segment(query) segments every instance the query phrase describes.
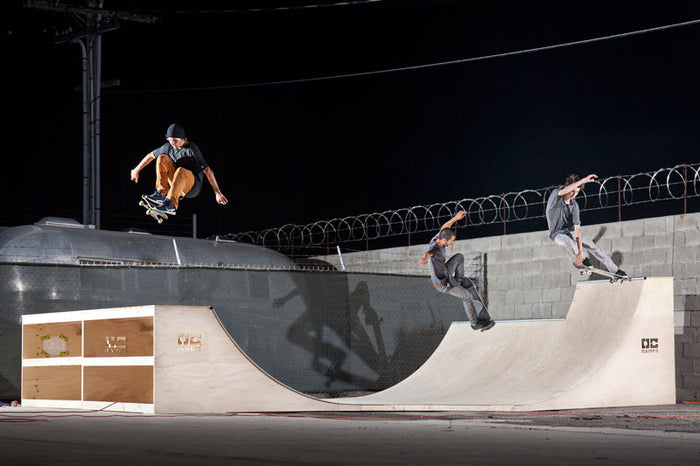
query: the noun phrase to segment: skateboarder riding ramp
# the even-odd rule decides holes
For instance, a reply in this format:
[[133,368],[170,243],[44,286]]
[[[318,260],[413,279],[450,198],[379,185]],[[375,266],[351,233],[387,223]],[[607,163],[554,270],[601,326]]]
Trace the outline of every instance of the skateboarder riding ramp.
[[658,277],[618,283],[595,281],[578,282],[566,320],[500,321],[490,332],[474,332],[466,322],[454,322],[434,354],[411,376],[387,390],[362,397],[323,400],[307,396],[276,381],[251,361],[224,329],[213,310],[205,307],[171,306],[150,306],[29,315],[23,317],[23,405],[28,406],[55,406],[165,413],[279,412],[288,411],[431,411],[458,410],[521,411],[664,404],[675,404],[673,277]]

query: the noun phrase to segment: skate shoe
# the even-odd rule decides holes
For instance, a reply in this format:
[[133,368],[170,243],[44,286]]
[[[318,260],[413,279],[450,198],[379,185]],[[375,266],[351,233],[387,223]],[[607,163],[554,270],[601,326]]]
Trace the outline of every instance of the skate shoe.
[[161,205],[155,206],[154,209],[168,215],[176,215],[176,210],[169,199],[165,198]]
[[165,200],[167,199],[165,195],[161,194],[160,190],[155,190],[153,194],[149,195],[143,195],[142,197],[153,205],[162,205]]

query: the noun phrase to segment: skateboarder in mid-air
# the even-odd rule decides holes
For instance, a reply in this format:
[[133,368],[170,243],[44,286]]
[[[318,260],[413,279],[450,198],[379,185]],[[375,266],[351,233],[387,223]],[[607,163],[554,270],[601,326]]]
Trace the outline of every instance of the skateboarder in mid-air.
[[593,241],[581,233],[581,227],[579,207],[575,198],[585,184],[598,178],[596,174],[591,174],[582,179],[577,175],[573,174],[566,178],[564,185],[553,190],[548,199],[546,213],[550,236],[554,242],[568,249],[576,256],[574,265],[579,268],[591,268],[592,264],[587,254],[592,254],[609,272],[622,277],[628,276],[625,272],[617,267],[608,255],[601,251]]
[[140,170],[156,159],[156,188],[154,194],[142,196],[151,208],[163,214],[170,215],[175,215],[181,198],[186,197],[191,198],[197,196],[201,190],[204,175],[213,188],[216,198],[216,202],[222,205],[226,205],[228,201],[221,191],[213,172],[203,157],[199,147],[187,139],[184,129],[178,123],[173,123],[168,128],[165,135],[167,142],[158,148],[147,154],[135,168],[131,170],[131,181],[138,182]]
[[472,329],[484,331],[491,328],[496,324],[491,319],[485,307],[477,313],[471,293],[466,289],[469,285],[468,279],[464,275],[464,256],[460,253],[455,254],[446,262],[445,248],[452,245],[456,237],[455,231],[451,229],[452,225],[466,216],[466,211],[460,211],[442,226],[440,232],[434,236],[430,242],[428,250],[418,261],[420,265],[425,265],[429,262],[431,280],[436,290],[459,298],[462,302],[471,325]]

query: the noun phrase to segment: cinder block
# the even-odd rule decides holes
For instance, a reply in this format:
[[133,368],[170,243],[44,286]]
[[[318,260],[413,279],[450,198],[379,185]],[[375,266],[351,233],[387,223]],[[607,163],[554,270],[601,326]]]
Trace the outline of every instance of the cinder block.
[[666,263],[668,264],[650,266],[645,276],[652,277],[664,277],[673,276],[673,265]]
[[497,306],[493,305],[489,307],[490,313],[495,320],[507,320],[516,318],[516,307],[511,304],[502,304],[504,305]]
[[695,394],[696,399],[698,395],[698,391],[700,391],[700,375],[684,374],[682,377],[682,385],[683,389],[688,390],[692,390]]
[[526,243],[524,239],[524,235],[520,234],[513,235],[504,235],[503,240],[503,249],[517,249],[525,247],[532,247],[532,243]]
[[677,349],[681,349],[682,351],[682,346],[679,346],[683,343],[697,343],[697,328],[690,327],[686,326],[681,325],[674,325],[674,332]]
[[514,288],[515,279],[513,277],[509,277],[502,275],[498,276],[498,275],[488,279],[488,284],[489,290],[496,291],[505,291],[510,290]]
[[655,245],[655,240],[654,236],[642,236],[640,237],[635,237],[633,240],[633,250],[636,252],[645,251],[649,249],[654,249]]
[[651,249],[642,251],[642,265],[646,266],[657,265],[661,265],[666,263],[666,250],[662,249]]
[[506,304],[506,294],[505,290],[497,291],[489,290],[488,295],[489,306],[501,306]]
[[684,299],[683,304],[683,308],[688,316],[695,315],[700,316],[700,296],[695,294],[693,295],[681,295]]
[[685,240],[685,246],[699,246],[700,244],[700,230],[694,230],[690,231],[686,231],[684,232]]
[[674,224],[674,230],[678,232],[680,231],[693,230],[700,230],[700,214],[696,213],[690,213],[692,214],[680,215],[672,216]]
[[685,295],[694,295],[698,293],[697,286],[697,280],[693,278],[687,279],[674,280],[674,292],[679,293]]
[[573,299],[573,297],[575,293],[575,286],[570,286],[561,289],[561,300],[569,305]]
[[521,319],[529,319],[534,318],[533,311],[533,303],[525,303],[523,304],[519,304],[515,306],[515,314],[514,318]]
[[524,303],[524,291],[520,289],[513,289],[506,291],[506,301],[508,304],[519,305]]
[[686,314],[686,320],[688,323],[688,325],[694,328],[700,328],[700,312],[696,311],[686,311],[685,316]]
[[549,244],[538,247],[533,247],[532,256],[533,261],[547,260],[553,257],[558,253],[565,250],[563,248],[550,241]]
[[631,221],[624,221],[622,224],[622,237],[631,237],[642,236],[644,232],[644,225],[643,220],[635,220]]
[[673,242],[675,235],[674,233],[665,233],[663,234],[654,236],[654,248],[663,248],[667,250],[673,250]]
[[572,279],[571,274],[559,273],[554,274],[548,273],[544,273],[532,277],[533,283],[534,288],[541,288],[545,289],[550,288],[558,288],[570,286]]
[[519,264],[516,268],[517,272],[522,276],[530,276],[542,273],[543,267],[541,262],[534,261],[530,261],[523,264]]
[[[545,303],[559,302],[561,299],[561,288],[555,288],[551,289],[542,289],[542,302]],[[550,306],[550,313],[551,311],[551,304]]]
[[524,294],[523,298],[525,303],[540,303],[543,299],[543,289],[530,289],[524,290]]
[[658,234],[662,234],[667,232],[666,227],[666,217],[658,217],[656,218],[649,218],[643,220],[643,234],[646,236],[652,236]]
[[533,303],[532,308],[532,318],[552,318],[552,303]]
[[682,343],[682,357],[692,359],[700,359],[700,343],[694,342],[689,342],[687,343]]
[[633,251],[634,237],[618,237],[612,238],[612,242],[611,249],[612,251],[627,252]]
[[552,318],[565,318],[568,312],[570,306],[570,302],[559,302],[557,303],[552,303]]
[[676,374],[682,375],[684,374],[695,375],[695,365],[693,359],[689,359],[676,357],[675,362],[675,366]]
[[696,262],[695,263],[691,263],[685,264],[685,273],[687,278],[695,278],[700,277],[700,263]]
[[674,252],[674,262],[683,264],[697,262],[698,258],[697,254],[698,248],[697,246],[692,246],[688,247],[684,246],[679,247],[677,243]]

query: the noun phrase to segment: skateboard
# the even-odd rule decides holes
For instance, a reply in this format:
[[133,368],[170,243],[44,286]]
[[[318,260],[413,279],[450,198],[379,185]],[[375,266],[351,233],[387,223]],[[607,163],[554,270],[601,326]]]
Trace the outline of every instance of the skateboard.
[[581,268],[577,267],[579,270],[579,275],[584,276],[589,276],[593,274],[601,275],[609,278],[611,283],[621,283],[624,281],[630,281],[632,277],[619,275],[608,271],[598,269],[591,267],[583,267]]
[[141,199],[138,204],[146,209],[146,214],[150,216],[156,220],[158,224],[161,224],[163,221],[168,219],[168,215],[156,209],[156,205],[147,199],[145,195]]

